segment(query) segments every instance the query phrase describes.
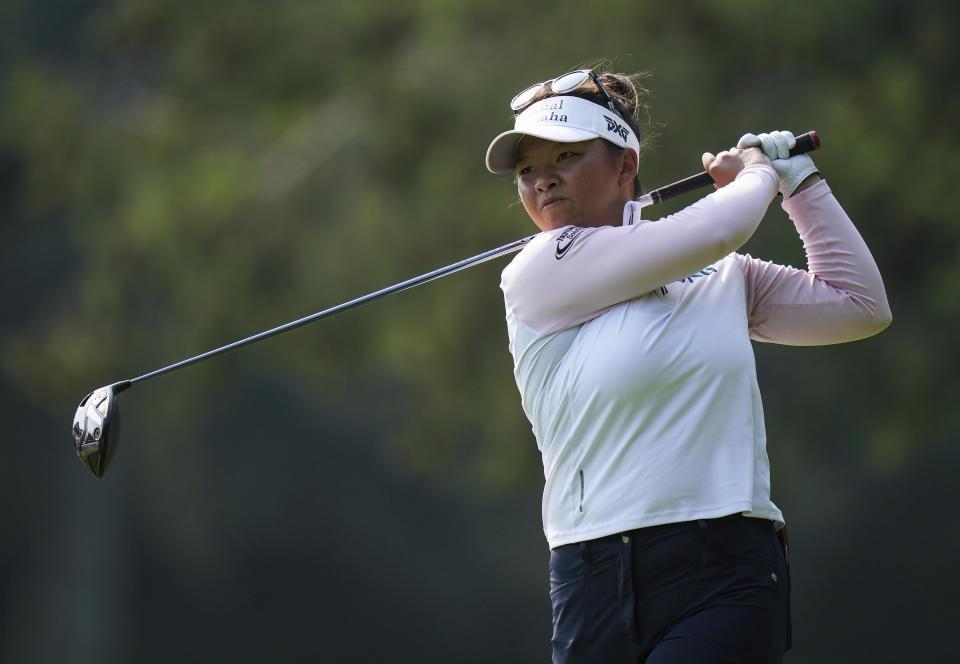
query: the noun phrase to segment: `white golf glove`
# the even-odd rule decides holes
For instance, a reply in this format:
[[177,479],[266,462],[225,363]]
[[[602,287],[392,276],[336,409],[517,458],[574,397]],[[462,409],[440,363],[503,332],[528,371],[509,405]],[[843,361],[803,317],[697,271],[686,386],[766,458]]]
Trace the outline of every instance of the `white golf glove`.
[[811,158],[805,154],[790,156],[788,151],[796,145],[796,139],[790,131],[774,131],[757,135],[749,133],[742,136],[737,144],[737,148],[759,147],[771,161],[780,178],[779,192],[787,199],[807,177],[818,172]]

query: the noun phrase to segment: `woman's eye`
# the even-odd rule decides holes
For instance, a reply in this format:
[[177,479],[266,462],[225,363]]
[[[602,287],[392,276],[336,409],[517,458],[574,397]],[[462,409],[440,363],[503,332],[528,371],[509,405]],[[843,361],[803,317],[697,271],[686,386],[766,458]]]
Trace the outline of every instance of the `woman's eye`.
[[564,151],[558,155],[558,161],[566,159],[571,157],[575,155],[576,153],[572,151]]
[[527,174],[531,172],[532,172],[532,167],[528,166],[525,166],[517,170],[517,175],[520,176]]

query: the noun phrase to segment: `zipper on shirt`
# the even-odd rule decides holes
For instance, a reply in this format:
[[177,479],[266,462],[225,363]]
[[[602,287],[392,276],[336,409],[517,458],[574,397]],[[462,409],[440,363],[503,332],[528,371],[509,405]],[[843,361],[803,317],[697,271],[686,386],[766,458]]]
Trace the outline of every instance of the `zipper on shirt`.
[[585,485],[584,478],[584,473],[583,469],[579,469],[580,491],[580,498],[579,511],[583,513],[583,505]]

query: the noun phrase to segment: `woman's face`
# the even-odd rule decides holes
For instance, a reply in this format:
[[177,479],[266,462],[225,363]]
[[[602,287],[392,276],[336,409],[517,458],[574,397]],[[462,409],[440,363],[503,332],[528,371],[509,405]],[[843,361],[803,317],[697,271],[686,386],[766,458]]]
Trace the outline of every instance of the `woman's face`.
[[609,149],[601,138],[575,143],[561,143],[525,135],[518,146],[516,168],[519,196],[532,221],[543,231],[574,225],[584,227],[620,224],[623,206],[632,196],[636,163],[631,150],[626,150],[619,154]]

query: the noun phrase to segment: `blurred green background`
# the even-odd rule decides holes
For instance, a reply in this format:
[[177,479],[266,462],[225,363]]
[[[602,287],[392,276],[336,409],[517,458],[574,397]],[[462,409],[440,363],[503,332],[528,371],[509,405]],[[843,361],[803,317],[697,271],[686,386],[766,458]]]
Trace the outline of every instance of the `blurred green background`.
[[[481,159],[491,137],[511,125],[506,102],[518,89],[596,58],[610,57],[619,71],[651,71],[653,149],[644,155],[640,174],[651,189],[700,170],[700,152],[726,148],[745,131],[818,129],[824,142],[815,160],[866,238],[884,274],[895,322],[887,331],[864,342],[818,349],[756,345],[777,501],[791,523],[795,646],[790,663],[948,661],[955,656],[960,539],[954,526],[958,497],[960,263],[955,176],[958,102],[955,1],[723,2],[425,0],[408,2],[5,0],[0,5],[0,256],[0,419],[6,428],[0,477],[0,660],[7,662],[532,662],[549,660],[548,552],[539,522],[540,461],[513,382],[498,284],[501,259],[152,382],[120,396],[125,427],[117,460],[101,482],[77,462],[68,430],[76,403],[92,388],[133,376],[530,234],[510,176],[488,175]],[[745,251],[803,266],[801,243],[776,203]]]

